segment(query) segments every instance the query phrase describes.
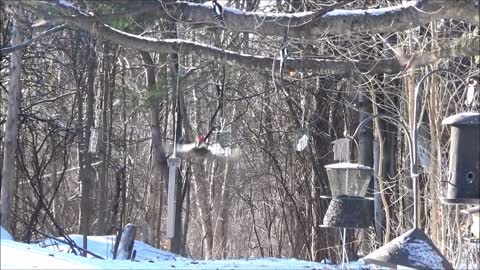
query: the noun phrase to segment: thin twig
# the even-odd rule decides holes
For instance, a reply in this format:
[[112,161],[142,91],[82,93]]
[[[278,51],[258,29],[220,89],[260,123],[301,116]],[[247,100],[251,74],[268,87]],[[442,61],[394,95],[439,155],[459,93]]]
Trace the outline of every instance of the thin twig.
[[33,41],[50,34],[58,31],[64,29],[67,24],[68,23],[64,23],[64,24],[59,25],[52,28],[41,33],[29,40],[21,44],[15,46],[3,48],[0,49],[1,54],[8,54],[18,50],[26,48],[28,46],[33,43]]

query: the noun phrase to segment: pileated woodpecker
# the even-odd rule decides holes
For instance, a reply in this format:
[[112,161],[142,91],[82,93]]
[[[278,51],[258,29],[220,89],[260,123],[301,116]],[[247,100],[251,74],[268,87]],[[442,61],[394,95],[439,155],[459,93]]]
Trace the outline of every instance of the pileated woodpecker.
[[216,1],[218,0],[212,0],[212,9],[214,16],[218,23],[225,27],[223,16],[223,7]]

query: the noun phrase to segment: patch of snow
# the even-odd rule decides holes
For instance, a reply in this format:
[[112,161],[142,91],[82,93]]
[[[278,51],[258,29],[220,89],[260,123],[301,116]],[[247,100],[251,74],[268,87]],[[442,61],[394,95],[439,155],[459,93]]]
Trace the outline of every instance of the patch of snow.
[[[382,15],[386,13],[397,11],[401,9],[411,7],[416,5],[417,1],[409,1],[399,5],[390,7],[371,9],[361,10],[363,9],[351,10],[341,10],[341,9],[330,11],[323,16],[347,16],[370,15],[377,16]],[[276,12],[249,12],[226,6],[224,1],[219,0],[219,3],[223,6],[224,10],[234,14],[247,16],[270,17],[298,18],[308,16],[315,13],[311,11],[305,12],[290,13]],[[201,6],[207,8],[212,8],[210,3],[199,4],[193,3],[188,3],[188,5],[195,6]]]
[[418,239],[411,239],[403,248],[407,251],[408,255],[409,262],[413,265],[420,267],[420,268],[428,266],[432,269],[444,269],[443,262],[443,258],[436,253],[429,244],[422,240]]
[[72,7],[74,7],[73,4],[65,0],[58,0],[58,4],[63,6],[71,8]]
[[88,263],[90,260],[85,258],[68,254],[55,253],[43,248],[34,245],[30,245],[8,240],[6,241],[2,239],[1,244],[1,250],[0,254],[1,258],[1,263],[0,268],[3,269],[76,269],[96,269],[97,267]]
[[453,115],[452,115],[446,118],[442,121],[442,125],[469,124],[477,124],[480,120],[480,113],[478,112],[464,112]]
[[[115,236],[111,235],[112,236],[88,236],[87,249],[92,252],[106,259],[113,259],[113,248],[115,241]],[[164,260],[175,260],[177,259],[173,253],[157,249],[141,241],[135,240],[134,245],[134,249],[137,250],[136,257],[139,260],[149,260],[153,259]],[[53,251],[66,252],[70,249],[70,246],[52,239],[47,239],[39,243],[39,245]],[[83,239],[83,235],[74,234],[69,236],[78,246],[82,247]],[[86,256],[90,258],[94,258],[91,254]]]
[[[289,18],[302,17],[310,15],[314,13],[315,12],[304,12],[292,13],[270,12],[250,12],[226,6],[224,2],[222,1],[218,1],[219,4],[221,4],[224,10],[234,14],[248,16],[270,17],[284,17]],[[209,2],[207,3],[184,3],[190,6],[196,7],[211,8],[212,8],[212,6]],[[259,5],[262,6],[262,4]]]
[[4,226],[0,226],[0,239],[3,240],[13,240],[13,237],[2,227]]
[[326,16],[348,16],[369,15],[378,16],[382,15],[386,13],[397,11],[401,9],[411,7],[416,5],[417,1],[409,1],[399,5],[390,7],[382,8],[370,9],[362,10],[356,9],[358,10],[334,10],[324,15]]
[[339,163],[338,163],[326,165],[324,167],[328,169],[332,168],[339,169],[356,169],[369,170],[373,169],[371,168],[370,167],[355,163],[341,162]]
[[[106,259],[106,260],[97,259],[91,256],[83,257],[69,253],[70,247],[51,239],[44,240],[38,244],[26,244],[9,240],[1,241],[1,269],[91,269],[318,269],[334,269],[335,266],[319,263],[294,259],[276,258],[251,258],[220,260],[195,260],[179,256],[163,250],[155,248],[140,241],[135,241],[134,248],[136,252],[135,261],[117,260],[112,260],[112,250],[116,236],[89,236],[87,243],[88,250]],[[70,238],[78,245],[82,244],[82,235],[70,235]],[[351,261],[350,265],[353,270],[359,263]]]
[[252,12],[242,11],[234,8],[224,7],[224,10],[235,14],[248,16],[269,17],[277,17],[294,18],[298,18],[303,17],[314,14],[315,13],[310,11],[306,12],[289,13],[277,12]]

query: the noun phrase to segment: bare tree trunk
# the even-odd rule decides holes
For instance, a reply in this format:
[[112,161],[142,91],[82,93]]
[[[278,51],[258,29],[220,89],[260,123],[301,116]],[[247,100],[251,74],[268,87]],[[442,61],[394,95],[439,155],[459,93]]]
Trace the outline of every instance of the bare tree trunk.
[[[94,53],[92,47],[88,47],[87,62],[87,79],[85,107],[86,107],[85,116],[85,122],[84,120],[83,113],[84,99],[80,89],[82,83],[77,75],[77,86],[79,90],[77,97],[78,121],[80,128],[80,136],[78,145],[79,161],[79,178],[81,185],[80,218],[80,232],[83,236],[83,248],[87,250],[87,236],[91,233],[92,218],[94,214],[93,194],[94,184],[95,172],[91,164],[92,162],[92,154],[88,152],[88,147],[91,133],[90,129],[93,127],[94,115],[94,92],[95,70],[96,65]],[[77,35],[77,42],[83,42],[81,37]],[[82,256],[86,256],[85,251]],[[78,57],[82,57],[81,53]]]
[[[203,235],[203,239],[204,243],[202,245],[206,246],[204,257],[206,259],[211,258],[213,254],[213,232],[212,215],[210,206],[209,202],[208,181],[208,176],[205,168],[197,168],[192,177],[195,197],[197,198],[196,200],[198,213],[200,217]],[[205,163],[204,161],[204,166],[207,167]]]
[[[219,212],[220,224],[220,237],[221,258],[224,259],[228,257],[229,234],[230,218],[230,214],[232,202],[232,198],[231,191],[233,184],[237,178],[235,177],[238,173],[238,164],[233,164],[229,160],[225,161],[223,181],[221,191],[221,207]],[[235,115],[236,111],[236,106],[232,110],[231,115]],[[236,130],[232,130],[232,137],[236,137]]]
[[[208,164],[205,160],[201,163],[192,165],[192,178],[193,188],[198,214],[200,218],[203,236],[202,243],[202,250],[206,251],[203,254],[205,259],[212,258],[213,254],[213,231],[212,216],[209,197],[208,168]],[[198,98],[198,93],[195,89],[193,92],[193,98],[195,102],[194,115],[196,129],[199,130],[202,128],[202,117],[201,102]],[[187,134],[188,137],[192,138],[194,134]],[[191,128],[186,131],[192,132]]]
[[[363,165],[369,166],[373,168],[373,138],[372,123],[370,122],[364,125],[360,132],[358,136],[359,145],[358,148],[358,155],[359,163]],[[361,122],[365,119],[370,116],[372,112],[372,108],[371,103],[367,96],[366,97],[367,93],[361,93],[358,97],[359,118],[359,122]],[[360,245],[359,249],[363,253],[368,255],[368,236],[367,231],[363,229],[359,231]],[[371,191],[375,189],[375,181],[373,177],[369,185],[369,192],[367,192],[367,195],[371,195]],[[375,205],[381,204],[379,196],[374,192],[375,200]],[[379,224],[375,224],[377,228]]]
[[[416,106],[415,101],[414,95],[415,87],[415,76],[413,71],[410,72],[412,73],[405,77],[405,88],[407,95],[407,111],[409,127],[410,131],[412,130],[413,126],[414,120],[417,116],[414,113],[414,106]],[[413,189],[413,181],[411,177],[409,177],[404,180],[406,181],[405,185],[409,194],[403,198],[405,203],[404,207],[405,217],[412,223],[407,225],[407,227],[413,226],[415,218],[414,207],[414,203],[413,192],[415,192]],[[411,166],[411,165],[409,160],[407,164],[409,171]],[[408,153],[409,155],[412,153]],[[414,138],[411,139],[415,140]]]
[[[13,199],[14,186],[16,175],[16,168],[15,164],[17,144],[19,104],[20,90],[20,80],[22,68],[22,50],[18,50],[12,53],[10,61],[10,70],[7,103],[7,115],[5,131],[3,164],[2,169],[1,195],[0,199],[1,203],[0,216],[1,214],[1,224],[6,230],[11,231],[11,224],[10,220],[11,216],[11,206]],[[12,30],[13,34],[12,39],[12,47],[23,43],[23,31],[17,20],[15,20]]]
[[[102,163],[98,175],[98,188],[97,192],[98,196],[98,210],[99,208],[98,217],[97,234],[104,234],[106,230],[107,210],[108,179],[108,156],[110,147],[108,141],[108,105],[110,97],[110,71],[112,62],[111,47],[108,41],[104,43],[103,73],[102,102],[102,108],[101,125],[97,121],[97,127],[100,131],[99,137],[99,144],[101,151]],[[96,117],[94,118],[98,119],[101,117]]]
[[159,179],[154,179],[149,185],[149,192],[147,202],[147,220],[150,231],[148,234],[148,242],[154,244],[159,238],[160,228],[156,228],[158,222],[157,221],[161,216],[162,209],[158,210],[157,203],[158,202],[163,200],[163,193],[162,184],[168,177],[168,167],[166,155],[161,141],[160,118],[160,105],[158,93],[155,92],[158,90],[155,74],[154,63],[149,53],[140,51],[142,59],[145,65],[146,73],[146,82],[147,88],[151,96],[151,101],[149,105],[150,113],[150,126],[152,135],[152,139],[154,158],[154,168],[158,169],[163,180]]
[[223,182],[221,193],[221,206],[219,216],[221,225],[220,226],[220,234],[219,239],[220,237],[221,258],[224,259],[228,256],[227,249],[228,244],[229,222],[229,215],[231,200],[230,190],[231,184],[228,178],[233,176],[229,174],[232,166],[229,161],[226,161],[225,164]]
[[[56,154],[56,152],[54,146],[56,142],[58,139],[56,135],[52,135],[51,142],[52,147],[51,176],[51,186],[55,191],[55,189],[58,185],[60,180],[59,181],[57,173],[59,162],[59,158]],[[60,214],[60,207],[59,198],[58,194],[54,191],[53,197],[52,200],[52,207],[53,217],[58,220],[59,220]]]
[[[429,173],[428,188],[431,196],[430,200],[431,204],[430,217],[432,221],[442,220],[444,223],[441,213],[442,205],[440,207],[437,199],[439,190],[437,184],[441,178],[441,172],[440,168],[442,167],[441,154],[441,127],[440,123],[441,111],[441,101],[439,97],[438,91],[440,87],[440,82],[438,82],[438,77],[432,77],[431,87],[428,87],[429,91],[429,100],[428,104],[429,108],[429,126],[430,134]],[[437,222],[430,222],[431,235],[433,242],[437,244],[442,242],[440,230],[441,230],[441,225]],[[432,40],[436,48],[438,45],[438,31],[435,23],[431,23]],[[439,68],[434,64],[433,69]]]

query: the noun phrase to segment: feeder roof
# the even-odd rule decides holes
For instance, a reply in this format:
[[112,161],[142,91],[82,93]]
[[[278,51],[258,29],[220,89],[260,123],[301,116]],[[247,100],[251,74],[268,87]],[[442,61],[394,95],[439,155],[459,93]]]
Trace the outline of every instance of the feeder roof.
[[372,170],[372,168],[371,167],[355,163],[341,162],[339,163],[338,163],[326,165],[324,167],[328,169],[351,169],[368,170]]
[[374,264],[387,267],[394,268],[398,265],[404,266],[417,269],[433,269],[437,270],[442,269],[454,269],[448,261],[441,253],[428,236],[421,230],[417,228],[414,228],[401,235],[363,258],[363,261],[367,264]]
[[450,116],[443,120],[442,123],[444,125],[480,125],[480,113],[476,112],[463,112],[465,113],[461,113]]

